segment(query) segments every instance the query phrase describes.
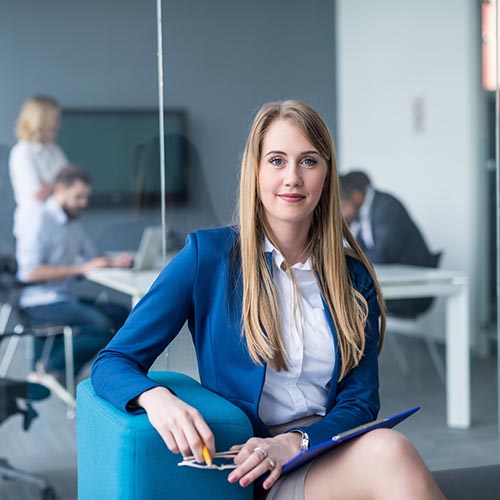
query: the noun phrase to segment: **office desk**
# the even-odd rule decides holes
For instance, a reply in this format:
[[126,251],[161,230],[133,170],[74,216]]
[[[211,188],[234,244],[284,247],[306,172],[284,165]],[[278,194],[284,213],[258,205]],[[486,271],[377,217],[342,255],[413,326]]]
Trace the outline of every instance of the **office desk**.
[[131,269],[115,268],[96,268],[85,274],[86,278],[91,281],[131,296],[132,308],[148,290],[155,279],[159,275],[159,270],[135,271]]
[[[448,426],[454,428],[468,428],[470,424],[470,380],[469,357],[469,315],[467,278],[463,273],[438,269],[420,268],[411,266],[391,265],[377,265],[375,269],[385,298],[390,299],[415,298],[433,296],[442,296],[446,298],[446,389],[447,421]],[[134,306],[147,291],[159,272],[149,271],[136,272],[126,269],[95,269],[87,274],[87,279],[130,295]]]
[[467,276],[461,272],[397,265],[376,265],[375,270],[385,299],[398,299],[443,296],[446,300],[446,387],[447,423],[450,428],[470,428],[470,370],[469,347],[470,328],[469,319],[468,284]]

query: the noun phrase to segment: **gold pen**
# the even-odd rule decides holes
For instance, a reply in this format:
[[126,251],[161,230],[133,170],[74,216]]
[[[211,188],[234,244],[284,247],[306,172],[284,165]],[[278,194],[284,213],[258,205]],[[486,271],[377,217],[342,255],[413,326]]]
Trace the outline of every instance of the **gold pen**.
[[204,442],[202,448],[202,452],[205,462],[210,466],[212,466],[212,457],[211,457],[207,447],[206,446]]

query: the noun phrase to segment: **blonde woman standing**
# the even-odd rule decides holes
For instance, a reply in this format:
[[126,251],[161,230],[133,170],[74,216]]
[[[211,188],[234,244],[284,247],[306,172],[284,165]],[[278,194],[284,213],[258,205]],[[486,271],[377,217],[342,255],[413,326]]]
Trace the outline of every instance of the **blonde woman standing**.
[[[247,487],[254,484],[256,498],[279,499],[440,499],[444,498],[415,449],[401,434],[391,430],[375,430],[281,478],[282,465],[303,449],[329,439],[334,434],[375,419],[379,409],[377,356],[383,337],[384,309],[380,289],[368,263],[341,216],[337,170],[332,139],[324,122],[312,108],[299,101],[272,102],[262,107],[253,122],[241,165],[239,220],[238,226],[199,231],[188,236],[185,248],[168,265],[107,348],[100,353],[93,367],[92,379],[96,392],[124,411],[145,412],[171,451],[194,456],[203,463],[202,442],[215,453],[214,436],[199,413],[166,389],[147,377],[148,368],[175,336],[187,319],[194,340],[202,384],[240,407],[253,423],[254,437],[237,446],[236,468],[228,476],[228,481]],[[269,472],[262,485],[257,479]],[[346,251],[344,239],[351,245]]]
[[14,216],[14,236],[18,236],[24,224],[29,222],[30,211],[46,200],[52,193],[54,180],[61,169],[68,164],[68,160],[62,150],[55,142],[59,128],[61,111],[59,105],[52,97],[37,95],[27,100],[23,105],[16,123],[15,132],[18,141],[11,151],[9,161],[9,171],[15,199],[17,205]]

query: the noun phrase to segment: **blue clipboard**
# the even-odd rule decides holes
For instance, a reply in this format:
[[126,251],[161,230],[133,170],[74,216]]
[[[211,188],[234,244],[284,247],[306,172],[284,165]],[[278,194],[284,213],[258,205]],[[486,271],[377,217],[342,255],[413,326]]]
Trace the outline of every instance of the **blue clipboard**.
[[329,440],[314,446],[313,447],[298,454],[283,465],[281,475],[289,473],[317,457],[334,448],[341,445],[351,439],[361,435],[374,429],[383,428],[391,428],[398,424],[419,410],[418,406],[395,415],[385,418],[372,421],[334,436]]

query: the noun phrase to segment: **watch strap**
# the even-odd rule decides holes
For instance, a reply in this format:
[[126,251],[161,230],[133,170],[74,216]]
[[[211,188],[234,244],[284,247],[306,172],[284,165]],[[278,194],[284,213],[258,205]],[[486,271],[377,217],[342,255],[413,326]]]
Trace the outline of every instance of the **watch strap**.
[[309,437],[307,433],[298,429],[295,429],[290,432],[293,432],[301,434],[300,451],[304,451],[309,449],[310,441]]

